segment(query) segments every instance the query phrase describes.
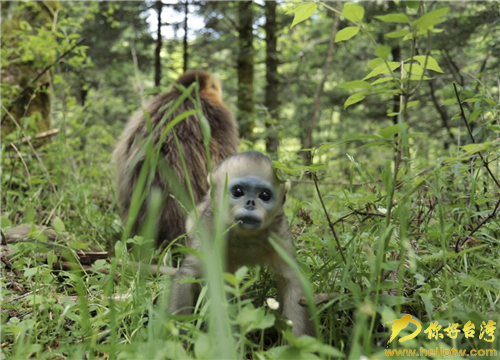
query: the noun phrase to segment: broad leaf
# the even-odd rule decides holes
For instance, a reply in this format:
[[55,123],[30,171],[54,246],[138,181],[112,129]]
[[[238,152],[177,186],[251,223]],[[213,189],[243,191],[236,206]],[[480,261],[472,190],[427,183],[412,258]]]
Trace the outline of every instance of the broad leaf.
[[352,95],[345,101],[344,105],[344,109],[351,105],[359,102],[363,100],[368,92],[364,91],[361,92],[357,93],[356,93]]
[[7,229],[7,228],[12,226],[12,222],[9,220],[7,216],[4,215],[0,217],[0,228],[3,230]]
[[385,63],[383,58],[376,58],[371,60],[370,60],[367,65],[368,68],[372,69],[377,67]]
[[394,13],[396,14],[392,14],[376,16],[374,17],[384,22],[393,23],[410,23],[410,20],[406,14],[402,13]]
[[390,53],[391,49],[389,46],[381,45],[383,46],[378,46],[376,50],[375,51],[375,55],[380,57],[384,57]]
[[[399,133],[402,129],[402,128],[400,124],[396,124],[383,129],[379,130],[379,134],[386,139],[390,138]],[[402,125],[406,130],[408,127],[408,123],[407,125],[406,123]]]
[[[438,63],[432,56],[427,56],[427,61],[426,68],[440,73],[444,73],[444,72],[440,67]],[[426,56],[424,55],[418,55],[413,57],[414,60],[419,62],[422,67],[424,67]]]
[[361,22],[364,16],[365,11],[363,7],[358,5],[350,4],[346,4],[343,9],[342,14],[345,18],[351,21],[356,22]]
[[419,65],[415,63],[411,64],[407,64],[409,63],[403,65],[406,72],[406,75],[410,75],[410,69],[411,71],[411,75],[422,75],[423,73],[423,68]]
[[482,110],[480,107],[479,109],[475,109],[470,115],[468,120],[470,121],[468,122],[472,122],[481,114]]
[[391,81],[396,80],[392,77],[382,77],[384,78],[380,78],[371,83],[371,85],[375,85]]
[[357,81],[353,81],[340,84],[339,87],[348,89],[367,88],[371,88],[372,86],[373,85],[368,82],[360,80],[355,80]]
[[388,62],[389,68],[388,68],[387,64],[384,63],[384,64],[377,67],[371,71],[368,75],[363,78],[363,80],[366,80],[377,75],[385,73],[389,73],[399,68],[400,64],[399,62]]
[[312,16],[316,11],[318,6],[316,3],[304,3],[299,5],[291,11],[294,13],[294,18],[292,23],[291,28],[300,23],[306,20]]
[[394,31],[386,34],[383,36],[390,38],[398,38],[403,37],[411,33],[410,32],[410,31],[406,29],[402,29],[400,30]]
[[413,1],[405,1],[405,3],[408,8],[417,9],[421,6],[420,5],[421,1],[415,0]]
[[418,105],[420,101],[418,100],[414,101],[411,101],[407,103],[407,108],[408,108]]
[[335,42],[345,41],[351,38],[356,35],[359,31],[359,28],[357,27],[346,27],[337,32],[335,39]]
[[65,227],[63,222],[62,221],[59,217],[56,217],[53,222],[54,229],[59,232],[63,232],[65,231]]
[[427,30],[440,23],[446,21],[442,17],[449,12],[449,7],[444,7],[437,10],[428,13],[423,15],[412,23],[413,26],[420,30]]

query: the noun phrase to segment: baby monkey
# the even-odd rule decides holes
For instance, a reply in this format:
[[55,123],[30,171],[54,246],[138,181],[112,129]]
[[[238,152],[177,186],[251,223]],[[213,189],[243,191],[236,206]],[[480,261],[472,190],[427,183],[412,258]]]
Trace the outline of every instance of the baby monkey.
[[[295,336],[315,334],[307,309],[299,305],[299,299],[304,296],[299,280],[294,272],[275,250],[268,240],[272,232],[284,240],[281,244],[295,260],[295,252],[290,233],[287,219],[283,211],[283,206],[291,183],[281,183],[275,173],[270,159],[259,152],[251,151],[234,155],[226,159],[214,170],[210,181],[214,199],[217,204],[222,204],[227,177],[227,188],[228,208],[223,217],[227,235],[226,271],[233,272],[242,266],[250,266],[259,264],[267,266],[275,273],[281,314],[293,322],[292,330]],[[188,253],[174,279],[170,297],[169,312],[186,315],[191,313],[199,294],[199,285],[194,283],[182,283],[177,280],[184,277],[201,278],[202,264],[196,256]],[[196,209],[198,218],[203,230],[213,234],[214,220],[214,212],[210,191]],[[201,244],[195,228],[195,223],[192,218],[187,221],[186,227],[189,233],[188,246],[195,249],[200,249]]]

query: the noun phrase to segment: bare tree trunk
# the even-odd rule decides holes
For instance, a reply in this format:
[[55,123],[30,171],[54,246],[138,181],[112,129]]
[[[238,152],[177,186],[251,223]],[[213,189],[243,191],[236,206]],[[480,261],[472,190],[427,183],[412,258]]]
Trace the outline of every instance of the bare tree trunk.
[[253,131],[255,124],[254,89],[253,76],[254,78],[254,60],[253,37],[253,7],[252,1],[239,1],[238,6],[239,22],[238,26],[239,38],[239,51],[237,63],[238,77],[238,99],[237,103],[238,107],[238,120],[240,127],[240,133],[243,138],[253,140]]
[[[401,60],[401,49],[399,45],[395,45],[395,46],[391,48],[391,54],[394,62],[400,62]],[[400,95],[399,94],[393,96],[393,103],[392,112],[397,113],[401,112],[400,111]],[[394,116],[392,119],[394,124],[395,126],[398,122],[398,116]]]
[[185,1],[184,14],[184,24],[183,28],[184,32],[183,45],[183,69],[185,73],[188,69],[188,17],[189,11],[188,6],[189,2],[187,0]]
[[[324,69],[323,77],[319,87],[315,98],[315,102],[313,112],[310,119],[309,123],[305,130],[305,134],[302,140],[302,148],[306,148],[308,149],[313,147],[313,132],[316,125],[317,119],[319,117],[321,100],[324,90],[324,86],[328,77],[330,71],[330,67],[333,55],[333,49],[335,37],[338,30],[339,20],[338,13],[335,13],[335,16],[332,27],[331,34],[329,41],[329,45],[325,62]],[[311,154],[310,152],[302,152],[302,160],[305,165],[309,165],[312,163]]]
[[160,86],[161,80],[161,60],[160,56],[162,45],[162,37],[161,33],[162,23],[161,16],[163,5],[162,1],[155,1],[155,8],[157,12],[157,35],[155,53],[155,85],[156,87]]
[[[278,64],[277,39],[276,32],[277,32],[276,13],[277,3],[274,1],[265,1],[265,10],[266,22],[265,26],[266,36],[266,79],[267,83],[266,88],[266,92],[265,105],[269,112],[269,116],[274,122],[278,119],[279,115],[278,111],[279,103],[278,93],[279,89]],[[277,152],[278,144],[278,139],[276,129],[274,125],[266,121],[266,151],[271,154],[275,154]]]

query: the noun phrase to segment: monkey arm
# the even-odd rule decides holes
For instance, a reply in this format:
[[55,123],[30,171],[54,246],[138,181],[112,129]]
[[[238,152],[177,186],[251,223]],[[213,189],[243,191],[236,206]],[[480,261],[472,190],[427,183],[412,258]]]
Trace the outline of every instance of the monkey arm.
[[277,268],[275,267],[278,295],[278,300],[282,307],[281,314],[293,322],[293,326],[292,331],[295,336],[308,335],[314,336],[314,330],[313,325],[310,319],[309,311],[306,307],[302,307],[299,303],[300,299],[304,296],[300,282],[292,269],[280,258],[281,262]]
[[191,314],[198,298],[200,290],[199,284],[195,283],[182,283],[178,281],[181,279],[187,277],[198,279],[201,275],[200,270],[201,266],[200,261],[195,255],[187,255],[178,271],[174,277],[170,295],[169,310],[169,314],[187,315]]
[[[314,328],[307,307],[300,306],[300,300],[304,295],[300,281],[294,271],[279,254],[274,252],[271,259],[267,259],[276,276],[278,295],[278,300],[281,305],[281,314],[291,320],[293,324],[292,331],[295,336],[308,335],[314,336]],[[293,241],[289,232],[287,217],[283,217],[282,224],[279,233],[280,237],[285,240],[282,245],[294,262],[297,262],[295,252]]]

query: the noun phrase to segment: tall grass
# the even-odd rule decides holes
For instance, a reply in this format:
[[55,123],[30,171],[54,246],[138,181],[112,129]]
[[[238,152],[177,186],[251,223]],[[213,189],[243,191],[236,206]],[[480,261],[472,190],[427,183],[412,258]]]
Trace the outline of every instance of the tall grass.
[[[8,245],[11,269],[3,268],[2,285],[2,357],[15,359],[106,358],[112,359],[217,358],[288,358],[292,359],[384,357],[390,330],[384,323],[410,314],[421,322],[424,330],[435,320],[445,329],[449,323],[458,323],[460,330],[469,320],[475,324],[476,336],[467,339],[461,332],[456,338],[430,339],[423,332],[414,339],[403,343],[392,342],[389,348],[500,349],[500,261],[499,222],[495,212],[499,189],[479,158],[459,148],[450,149],[454,157],[442,158],[430,165],[413,150],[417,146],[428,146],[421,138],[402,140],[404,160],[399,167],[393,167],[394,148],[379,147],[377,155],[385,165],[380,172],[368,160],[357,161],[357,153],[352,151],[350,183],[345,186],[327,184],[329,179],[339,177],[328,169],[317,171],[322,199],[333,224],[346,259],[344,263],[313,183],[297,183],[286,206],[297,247],[300,266],[293,267],[300,277],[310,308],[313,294],[336,292],[312,309],[319,338],[295,338],[277,313],[265,307],[264,299],[275,296],[273,279],[265,270],[242,268],[235,274],[224,274],[224,230],[220,217],[216,217],[215,238],[208,238],[203,228],[198,234],[203,245],[198,253],[205,264],[206,283],[200,280],[202,291],[193,315],[186,317],[171,316],[166,313],[171,276],[152,276],[146,264],[171,265],[172,252],[194,252],[176,243],[161,252],[153,248],[154,225],[164,195],[151,188],[152,175],[156,170],[172,176],[161,163],[161,153],[150,137],[145,139],[143,153],[146,160],[132,202],[130,216],[123,229],[119,225],[109,167],[109,153],[100,148],[90,149],[83,156],[78,143],[61,137],[46,147],[45,164],[58,191],[53,192],[42,168],[36,163],[29,163],[31,188],[25,184],[23,164],[2,157],[3,232],[18,223],[52,225],[61,236],[52,242],[39,232],[33,231],[24,242]],[[104,248],[113,242],[115,257],[95,262],[89,269],[76,262],[63,270],[53,270],[52,265],[58,261],[56,254],[63,252],[76,259],[77,252],[90,246]],[[181,99],[189,99],[196,104],[195,110],[175,117],[167,125],[161,137],[173,134],[179,152],[182,146],[175,135],[175,125],[194,113],[200,117],[207,151],[209,140],[209,127],[202,115],[197,87],[183,89]],[[129,240],[130,227],[149,193],[148,214],[139,236]],[[182,160],[186,184],[182,204],[190,211],[195,205],[185,164]],[[479,338],[481,324],[491,320],[497,323],[492,343]],[[330,147],[323,157],[327,165],[337,164],[342,145]],[[480,149],[491,165],[498,156],[498,147]],[[170,104],[163,122],[176,111],[180,102]],[[226,203],[218,204],[217,214],[223,213]],[[127,252],[127,244],[133,244],[136,253]],[[280,254],[279,241],[270,240]],[[413,331],[408,328],[402,331],[400,337]],[[365,186],[353,185],[362,181],[371,183]],[[16,284],[23,285],[23,291],[16,290]]]

